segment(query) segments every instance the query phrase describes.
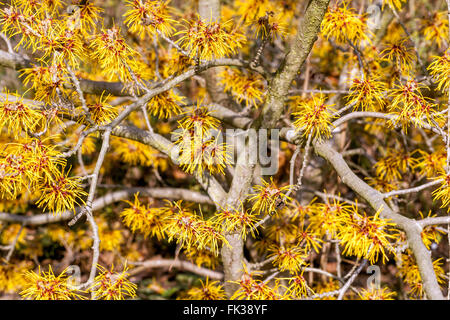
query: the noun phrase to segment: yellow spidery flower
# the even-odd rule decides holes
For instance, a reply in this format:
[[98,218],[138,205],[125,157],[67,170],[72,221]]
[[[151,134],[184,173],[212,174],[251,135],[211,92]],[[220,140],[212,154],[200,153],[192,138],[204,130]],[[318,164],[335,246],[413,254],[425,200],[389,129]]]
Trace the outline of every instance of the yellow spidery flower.
[[1,243],[5,245],[8,245],[12,243],[17,237],[16,245],[15,243],[15,248],[17,248],[21,246],[22,245],[26,244],[27,229],[22,227],[20,224],[11,224],[2,231],[1,236]]
[[100,217],[95,219],[98,227],[98,231],[100,240],[100,245],[99,249],[102,251],[115,251],[120,249],[120,245],[124,242],[124,237],[121,230],[117,229],[113,229],[108,226],[108,222],[104,218]]
[[79,20],[74,20],[74,27],[77,28],[83,32],[85,30],[89,32],[92,28],[96,26],[96,23],[99,19],[99,13],[105,10],[93,5],[89,0],[87,0],[83,6],[79,7],[79,12],[75,12],[75,18],[78,18],[77,14],[79,13]]
[[197,101],[196,105],[188,108],[183,114],[186,116],[179,122],[180,127],[186,130],[197,130],[205,133],[213,129],[217,129],[220,123],[220,121],[212,116],[214,113],[214,111],[209,111],[207,106],[202,106],[202,101]]
[[252,211],[259,213],[267,213],[271,214],[278,209],[277,206],[284,202],[288,202],[292,200],[290,197],[285,194],[291,187],[288,185],[280,188],[273,182],[273,178],[271,176],[270,181],[261,180],[262,185],[256,185],[252,188],[256,191],[249,195],[249,201],[253,201],[253,207]]
[[331,236],[335,236],[340,230],[344,219],[348,215],[352,213],[354,208],[351,206],[335,199],[334,198],[332,203],[328,202],[326,203],[317,203],[313,206],[309,216],[310,218],[310,223],[309,228],[314,232],[322,236],[327,234]]
[[200,250],[208,247],[216,256],[218,253],[219,244],[223,242],[227,243],[224,237],[215,226],[214,221],[208,220],[204,220],[194,212],[187,208],[184,208],[182,204],[182,200],[175,202],[167,202],[167,206],[161,209],[163,214],[167,220],[166,226],[164,230],[167,233],[169,242],[176,238],[177,243],[188,250],[193,246]]
[[22,261],[19,263],[14,263],[4,264],[0,265],[0,291],[7,293],[13,293],[19,291],[23,289],[27,283],[26,279],[23,275],[29,270],[30,266],[30,262]]
[[217,173],[225,174],[224,169],[227,165],[231,163],[230,147],[225,143],[221,143],[221,134],[215,136],[209,131],[204,133],[201,128],[191,130],[184,129],[180,132],[175,133],[178,137],[175,143],[179,148],[179,152],[178,161],[181,168],[186,172],[191,174],[195,174],[202,177],[206,169],[211,175]]
[[411,154],[402,150],[388,148],[386,155],[377,161],[374,166],[377,177],[384,179],[389,182],[392,182],[400,180],[402,176],[402,174],[415,167],[417,163],[417,159],[413,158]]
[[124,201],[132,207],[123,210],[120,216],[122,217],[124,224],[128,227],[134,232],[138,231],[144,234],[145,237],[151,236],[161,240],[164,236],[165,222],[164,218],[168,219],[167,216],[164,216],[161,209],[142,205],[138,199],[139,193],[136,193],[135,196],[134,203],[128,201]]
[[[424,293],[423,285],[421,275],[415,259],[410,249],[407,249],[406,252],[401,255],[401,264],[399,270],[400,275],[401,275],[405,282],[410,288],[409,293],[414,296],[423,297]],[[436,275],[439,284],[444,284],[446,280],[445,279],[445,273],[442,267],[442,258],[437,259],[432,262],[434,271]]]
[[328,39],[331,37],[335,38],[336,42],[341,43],[347,43],[348,41],[357,42],[364,40],[371,42],[369,36],[371,33],[367,26],[365,16],[354,13],[354,8],[348,8],[348,3],[344,0],[341,7],[337,5],[333,8],[330,7],[325,15],[321,25],[322,34]]
[[445,151],[441,150],[436,151],[431,153],[418,149],[418,153],[420,153],[421,157],[417,158],[417,162],[414,167],[414,169],[419,169],[419,174],[424,175],[429,178],[434,177],[444,170],[446,163],[446,155]]
[[90,45],[93,51],[92,56],[95,60],[99,61],[101,67],[110,81],[118,73],[119,78],[125,81],[129,81],[134,80],[130,72],[133,72],[135,64],[134,57],[138,57],[138,52],[131,48],[120,35],[120,28],[114,26],[109,29],[102,29],[100,33],[96,35]]
[[279,213],[270,220],[270,224],[266,227],[264,227],[264,234],[266,239],[270,241],[271,240],[276,243],[284,241],[290,243],[295,241],[298,234],[298,227],[292,221],[288,214],[284,214],[287,210],[284,207]]
[[447,50],[444,55],[440,57],[436,56],[432,57],[434,58],[433,62],[429,65],[428,70],[430,70],[430,75],[432,75],[438,85],[438,90],[442,90],[444,92],[449,89],[450,85],[450,50]]
[[37,110],[36,106],[27,105],[20,96],[6,92],[4,96],[0,94],[0,128],[5,127],[8,134],[12,134],[17,139],[22,132],[28,133],[26,131],[34,132],[35,127],[44,119],[42,113]]
[[182,120],[178,121],[179,129],[174,134],[176,138],[175,144],[178,148],[178,160],[180,165],[183,170],[191,174],[196,174],[202,178],[204,170],[208,170],[210,174],[220,173],[224,175],[224,168],[231,163],[230,147],[225,143],[221,143],[222,139],[222,134],[217,129],[220,122],[211,116],[211,113],[206,106],[200,106],[201,102],[197,102],[196,106],[192,107],[185,113],[186,115]]
[[398,67],[400,71],[407,72],[412,69],[412,62],[415,57],[413,53],[411,48],[405,46],[405,42],[409,39],[400,39],[402,40],[388,42],[385,49],[380,53],[381,58],[394,62],[397,67]]
[[119,273],[114,271],[114,266],[112,265],[110,270],[107,269],[100,265],[96,265],[100,273],[95,277],[94,282],[90,288],[90,289],[94,294],[94,299],[103,300],[124,300],[127,296],[133,299],[136,295],[137,284],[136,285],[128,280],[128,270],[127,266],[124,266],[123,271]]
[[32,87],[35,91],[35,100],[49,102],[53,100],[57,94],[57,90],[64,94],[67,91],[64,86],[65,84],[69,83],[66,66],[61,63],[54,63],[49,66],[38,66],[23,69],[21,76],[24,76],[24,84],[32,83]]
[[96,124],[100,125],[108,123],[112,121],[116,117],[118,113],[116,108],[107,103],[109,96],[104,97],[103,92],[98,102],[91,104],[86,104],[89,111],[91,118]]
[[386,90],[386,85],[374,77],[370,78],[367,78],[363,80],[356,78],[354,79],[350,88],[350,92],[347,98],[349,104],[354,104],[354,109],[356,109],[360,106],[363,111],[377,111],[383,108],[385,102],[383,97]]
[[187,259],[191,261],[200,267],[203,266],[207,268],[215,270],[218,265],[219,265],[220,261],[219,257],[209,250],[208,249],[200,250],[195,247],[190,247],[192,248],[186,249],[184,251]]
[[386,4],[387,4],[392,8],[397,9],[401,9],[402,5],[402,3],[406,3],[406,0],[383,0],[382,10],[383,8],[383,11]]
[[282,22],[282,18],[279,14],[277,15],[272,11],[266,11],[266,15],[259,18],[251,24],[256,30],[256,37],[266,38],[270,38],[272,41],[276,38],[282,38],[288,33],[286,23]]
[[362,288],[360,292],[358,294],[362,301],[363,300],[394,300],[393,298],[396,294],[395,292],[391,292],[388,288],[378,289],[374,288],[366,289]]
[[132,33],[137,33],[142,40],[147,33],[151,37],[160,32],[168,37],[175,29],[172,25],[176,23],[176,21],[170,18],[169,12],[172,10],[168,5],[170,1],[156,0],[130,0],[125,2],[128,9],[124,15],[126,18],[124,22]]
[[307,205],[303,205],[299,203],[295,198],[294,201],[289,204],[289,208],[292,209],[290,213],[292,217],[292,219],[295,219],[304,220],[306,216],[310,216],[312,211],[314,208],[315,202],[317,199],[315,196]]
[[429,87],[410,79],[404,84],[395,85],[390,94],[388,95],[393,98],[393,99],[389,108],[394,111],[400,110],[399,117],[391,122],[395,124],[399,122],[406,124],[412,122],[417,126],[422,126],[425,118],[430,124],[432,123],[431,116],[437,118],[441,117],[436,112],[437,105],[433,103],[430,98],[423,97],[421,90]]
[[244,273],[238,281],[230,281],[231,283],[235,283],[239,285],[239,288],[235,292],[231,298],[231,300],[273,300],[280,299],[280,295],[278,292],[278,282],[275,283],[275,286],[269,286],[269,284],[257,278],[259,277],[261,272],[255,271],[249,272],[246,266],[244,264]]
[[222,286],[218,284],[218,281],[209,282],[209,279],[207,278],[205,283],[200,279],[201,287],[195,287],[188,290],[187,295],[189,300],[223,300],[226,298],[225,293]]
[[151,114],[159,118],[164,119],[172,117],[173,115],[177,115],[181,113],[181,108],[180,106],[184,104],[184,97],[175,94],[173,90],[168,90],[155,96],[148,101],[147,107]]
[[59,275],[56,277],[50,265],[49,268],[49,272],[41,271],[40,266],[37,274],[33,271],[29,271],[24,275],[26,283],[25,289],[19,293],[23,298],[27,298],[35,300],[64,300],[83,299],[83,296],[79,295],[76,290],[73,290],[68,283],[68,277],[66,274],[66,269]]
[[308,285],[306,280],[303,275],[303,271],[301,271],[301,272],[290,278],[286,278],[289,280],[289,285],[287,288],[286,296],[289,296],[294,299],[299,298],[305,297],[309,295],[313,295],[315,294],[313,290]]
[[325,96],[321,93],[318,95],[312,95],[312,100],[304,102],[300,102],[298,106],[298,112],[291,113],[295,117],[294,126],[296,127],[296,131],[303,131],[303,135],[306,136],[312,134],[314,138],[320,139],[324,137],[329,138],[331,135],[330,125],[331,127],[331,121],[334,117],[333,114],[336,110],[331,107],[335,105],[325,105]]
[[186,24],[185,29],[178,32],[177,35],[182,35],[180,39],[177,41],[183,49],[188,50],[189,55],[192,59],[211,60],[214,58],[221,58],[236,53],[238,49],[242,47],[245,37],[236,30],[231,30],[231,21],[222,22],[201,20],[198,16],[195,20],[190,21],[184,20]]
[[[430,250],[431,246],[433,243],[437,244],[441,241],[442,237],[445,233],[444,231],[437,228],[437,226],[433,225],[426,225],[422,230],[421,234],[422,240],[427,249]],[[435,217],[436,215],[437,214],[432,215],[430,210],[426,218]],[[425,218],[422,212],[420,210],[419,212],[421,219]]]
[[36,203],[39,208],[48,209],[54,214],[60,214],[65,211],[68,210],[75,212],[75,206],[85,204],[83,197],[88,195],[80,186],[81,182],[80,178],[61,175],[51,180],[45,182],[40,189],[41,195],[39,199]]
[[43,183],[47,180],[52,180],[56,174],[57,177],[66,164],[66,160],[62,158],[58,158],[59,152],[55,151],[55,146],[50,146],[45,143],[49,140],[51,141],[58,136],[50,136],[41,140],[36,138],[25,139],[23,143],[12,143],[6,144],[0,154],[0,193],[14,197],[24,189],[31,192],[34,192],[41,188]]
[[297,233],[296,237],[297,237],[299,243],[304,243],[304,247],[307,252],[313,250],[319,253],[319,249],[321,248],[321,242],[323,242],[321,238],[320,239],[320,234],[309,229],[312,229],[310,225],[305,229],[303,225],[301,227],[297,229]]
[[140,142],[122,138],[112,137],[111,140],[111,149],[113,150],[113,154],[117,156],[124,162],[131,165],[153,166],[155,168],[165,170],[168,165],[167,159],[156,150],[151,147]]
[[49,57],[53,58],[53,63],[68,63],[72,66],[79,67],[79,60],[81,60],[84,54],[84,48],[81,33],[70,29],[65,21],[55,21],[54,25],[50,32],[46,32],[40,37],[37,49],[43,51],[42,59]]
[[308,255],[303,248],[297,245],[289,245],[281,246],[273,245],[267,249],[272,253],[268,255],[268,258],[274,257],[273,264],[278,267],[282,271],[288,271],[293,274],[295,274],[300,271],[301,267],[306,264],[305,259]]
[[186,71],[190,66],[194,65],[194,61],[190,58],[184,55],[175,48],[166,49],[161,47],[158,52],[159,58],[159,69],[160,73],[163,78],[167,78],[172,75],[180,73]]
[[235,10],[238,15],[242,16],[243,21],[251,20],[255,20],[264,16],[268,12],[272,11],[274,5],[268,0],[236,0],[234,4]]
[[386,177],[366,177],[365,179],[370,186],[381,192],[389,192],[397,189],[399,188],[395,185],[396,181],[394,181],[390,182],[386,180]]
[[231,93],[238,103],[245,101],[246,106],[252,105],[257,107],[257,101],[261,102],[264,94],[264,88],[263,79],[259,75],[253,74],[246,74],[235,68],[225,68],[225,70],[218,75],[222,79],[219,83],[224,85],[224,90]]
[[[437,178],[436,176],[435,180],[441,180],[443,181],[440,187],[432,192],[433,199],[436,200],[441,200],[442,203],[441,208],[448,207],[450,203],[450,174],[446,174],[443,170]],[[446,210],[450,212],[450,207]]]
[[255,230],[254,229],[255,225],[259,220],[256,214],[252,213],[255,212],[250,210],[245,210],[242,205],[239,209],[225,209],[221,210],[215,214],[215,221],[217,226],[227,233],[240,233],[241,237],[245,240],[248,233],[250,231],[254,237]]
[[362,216],[358,213],[356,207],[353,214],[348,216],[343,223],[343,225],[337,237],[340,239],[345,248],[342,254],[354,255],[358,257],[363,257],[369,260],[372,264],[376,262],[381,254],[384,262],[387,257],[385,250],[393,253],[394,251],[388,240],[395,238],[396,235],[388,234],[395,230],[391,227],[395,225],[386,219],[379,218],[379,216],[381,209],[372,217],[368,216],[364,211]]
[[423,32],[426,40],[433,41],[437,42],[438,48],[441,48],[442,43],[446,41],[448,37],[449,31],[449,24],[447,14],[447,12],[434,12],[430,18],[426,19],[422,19],[422,23],[424,26]]

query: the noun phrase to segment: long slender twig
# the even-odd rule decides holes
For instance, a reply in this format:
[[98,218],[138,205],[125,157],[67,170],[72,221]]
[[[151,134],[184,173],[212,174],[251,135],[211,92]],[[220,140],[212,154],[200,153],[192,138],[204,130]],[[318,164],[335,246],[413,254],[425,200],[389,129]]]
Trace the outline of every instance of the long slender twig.
[[12,243],[9,245],[10,247],[5,259],[6,262],[9,262],[11,258],[18,240],[24,228],[24,223],[22,223],[19,230],[14,239]]
[[416,187],[408,188],[409,189],[396,190],[386,193],[382,194],[384,198],[388,198],[393,196],[402,195],[419,192],[420,191],[425,189],[442,183],[441,179],[437,180],[435,180]]
[[337,300],[342,300],[343,297],[350,286],[367,263],[367,259],[364,259],[355,271],[350,277],[344,285],[340,290]]

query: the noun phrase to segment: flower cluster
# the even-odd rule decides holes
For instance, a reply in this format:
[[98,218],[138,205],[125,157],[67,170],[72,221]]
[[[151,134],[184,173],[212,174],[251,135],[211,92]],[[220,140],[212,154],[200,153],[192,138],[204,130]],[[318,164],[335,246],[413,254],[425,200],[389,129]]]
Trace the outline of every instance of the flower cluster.
[[178,34],[182,35],[178,42],[182,48],[189,51],[189,56],[194,59],[211,60],[214,58],[221,58],[235,53],[241,47],[245,39],[243,35],[232,29],[231,21],[228,21],[220,23],[216,21],[204,21],[198,17],[194,20],[190,21],[185,20],[186,26],[184,30],[178,32]]

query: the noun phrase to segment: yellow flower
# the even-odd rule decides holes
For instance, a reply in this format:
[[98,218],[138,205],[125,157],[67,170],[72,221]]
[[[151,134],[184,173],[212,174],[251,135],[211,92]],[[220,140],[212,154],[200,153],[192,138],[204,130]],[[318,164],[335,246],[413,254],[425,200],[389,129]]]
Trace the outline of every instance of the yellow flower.
[[434,77],[438,85],[438,90],[442,90],[443,92],[448,89],[449,89],[450,85],[450,50],[447,50],[443,56],[439,57],[435,56],[433,61],[427,69],[430,70],[430,74]]
[[238,69],[232,68],[225,68],[225,70],[219,74],[219,77],[223,79],[219,83],[224,85],[224,90],[231,93],[237,101],[239,103],[245,101],[246,106],[251,105],[257,107],[257,101],[261,102],[264,94],[264,88],[263,79],[259,76],[255,74],[246,74],[242,72]]
[[298,244],[296,245],[291,245],[281,246],[273,245],[267,249],[272,252],[267,258],[274,257],[273,264],[277,266],[281,271],[288,271],[293,274],[295,274],[300,271],[301,267],[306,264],[305,259],[308,255]]
[[438,48],[441,48],[442,43],[448,39],[449,29],[449,23],[447,15],[447,12],[434,12],[430,18],[426,19],[422,19],[422,24],[424,24],[423,32],[426,40],[436,41]]
[[194,20],[191,21],[183,20],[187,24],[185,29],[178,32],[182,36],[178,41],[183,49],[188,50],[189,56],[193,59],[210,60],[227,56],[234,53],[241,47],[245,39],[246,38],[235,30],[231,30],[231,21],[228,21],[220,23],[212,20],[208,21],[202,20],[198,17]]
[[95,123],[99,125],[108,123],[112,121],[116,117],[118,113],[116,108],[107,103],[109,96],[104,97],[103,92],[98,102],[92,104],[88,104],[87,107],[89,109],[89,113],[91,118]]
[[22,227],[20,224],[12,224],[3,230],[3,231],[1,235],[1,242],[5,245],[9,245],[14,242],[14,241],[17,237],[17,243],[16,241],[15,247],[17,248],[21,245],[26,244],[27,229]]
[[208,277],[205,283],[200,279],[201,287],[195,287],[190,289],[187,293],[188,299],[193,300],[221,300],[225,299],[225,293],[221,285],[218,285],[219,281],[209,282]]
[[259,38],[260,34],[263,39],[268,37],[273,40],[278,37],[282,38],[288,33],[286,24],[282,22],[282,17],[279,15],[275,15],[274,11],[268,11],[265,16],[260,17],[254,22],[250,24],[256,27],[256,36]]
[[354,104],[354,110],[360,106],[362,110],[367,111],[376,111],[381,110],[385,103],[383,96],[386,89],[386,85],[382,82],[377,80],[377,78],[367,78],[363,80],[355,77],[350,88],[350,92],[347,98],[349,104]]
[[217,226],[227,233],[240,233],[241,237],[245,240],[248,232],[251,232],[254,237],[254,229],[255,225],[258,221],[257,215],[252,213],[252,211],[244,209],[242,204],[239,209],[225,209],[221,210],[215,214],[215,221]]
[[[406,252],[401,255],[401,264],[399,270],[400,275],[402,276],[405,282],[410,288],[409,293],[415,296],[422,297],[424,294],[423,285],[419,269],[417,265],[414,257],[409,249],[407,249]],[[443,284],[445,283],[445,273],[442,267],[442,258],[432,261],[434,271],[436,275],[438,283]]]
[[419,168],[419,174],[424,175],[429,178],[434,177],[444,170],[446,163],[446,154],[443,150],[439,150],[431,153],[419,149],[417,150],[420,154],[422,156],[418,158],[416,163],[414,167],[415,169]]
[[331,236],[335,236],[341,229],[345,217],[352,213],[354,211],[354,207],[339,201],[334,198],[332,203],[317,203],[312,206],[312,209],[309,215],[310,223],[309,228],[316,234],[322,236],[326,234]]
[[[445,172],[441,172],[441,174],[434,179],[437,180],[443,180],[443,181],[440,187],[432,192],[433,198],[435,200],[441,200],[442,203],[441,208],[448,207],[450,203],[450,174],[446,174]],[[450,212],[450,207],[446,210]]]
[[384,7],[387,3],[391,8],[397,9],[401,9],[402,3],[404,3],[407,1],[405,0],[383,0],[382,10]]
[[134,57],[138,57],[138,52],[131,48],[120,35],[120,29],[114,25],[112,28],[106,30],[102,29],[100,33],[96,35],[90,45],[93,51],[92,56],[95,59],[99,62],[102,69],[107,74],[109,81],[118,73],[119,78],[125,81],[129,81],[133,80],[131,73],[134,70],[139,70],[136,68],[136,63]]
[[386,219],[379,218],[380,210],[373,217],[367,216],[365,212],[361,215],[355,210],[352,214],[347,216],[344,221],[339,233],[337,236],[341,241],[345,248],[342,254],[355,255],[360,258],[362,257],[369,260],[372,264],[376,262],[381,254],[384,262],[387,257],[385,250],[394,253],[394,250],[389,242],[390,239],[394,239],[395,235],[389,234],[395,230],[391,227],[395,225]]
[[54,214],[60,214],[65,211],[68,210],[75,212],[75,205],[80,205],[85,203],[82,197],[87,196],[87,194],[80,186],[81,178],[73,177],[68,177],[61,175],[45,182],[40,189],[41,195],[39,199],[36,203],[39,208],[48,209]]
[[253,206],[252,211],[259,213],[261,212],[271,214],[278,209],[277,206],[284,202],[288,202],[292,199],[284,194],[290,189],[289,185],[280,188],[273,182],[273,178],[271,176],[270,181],[261,180],[262,185],[256,185],[252,188],[256,191],[249,195],[249,201],[253,201]]
[[175,29],[172,25],[176,23],[176,21],[170,18],[169,12],[172,10],[167,4],[171,1],[155,0],[130,0],[126,1],[127,7],[131,7],[124,15],[126,18],[124,22],[132,33],[137,33],[142,40],[145,36],[145,35],[154,36],[158,31],[167,36],[171,34]]
[[184,104],[184,97],[178,95],[173,92],[173,90],[167,90],[162,93],[155,96],[148,101],[147,107],[151,114],[159,118],[169,118],[173,116],[173,115],[177,115],[181,113],[181,108],[180,106]]
[[386,155],[377,161],[374,166],[377,177],[384,179],[388,182],[394,182],[400,180],[402,176],[402,174],[413,168],[417,163],[417,159],[413,158],[411,154],[403,151],[392,148],[387,150]]
[[151,147],[140,142],[122,138],[116,137],[111,137],[111,146],[114,155],[118,156],[124,162],[128,164],[134,165],[151,166],[165,171],[168,165],[167,158],[156,150]]
[[186,258],[191,261],[195,263],[198,267],[203,266],[214,270],[217,266],[219,263],[219,257],[218,257],[212,252],[206,249],[204,250],[200,250],[195,247],[192,247],[188,249],[185,249]]
[[22,289],[27,283],[26,279],[23,275],[30,267],[30,262],[21,261],[20,263],[8,264],[4,264],[0,265],[0,291],[8,293],[12,293]]
[[344,0],[341,7],[336,6],[333,8],[330,7],[325,15],[321,25],[322,32],[327,38],[334,37],[337,43],[347,43],[348,41],[357,42],[364,40],[371,41],[368,35],[372,35],[365,22],[366,19],[364,15],[360,15],[353,12],[354,8],[348,8],[348,3]]
[[417,126],[422,126],[425,118],[430,124],[432,123],[431,116],[437,118],[441,117],[436,112],[437,105],[433,103],[430,98],[423,97],[421,90],[428,87],[409,78],[405,84],[395,85],[389,96],[393,98],[393,99],[389,108],[395,111],[400,109],[399,117],[391,122],[395,124],[399,122],[406,124],[413,122]]
[[21,133],[34,132],[35,127],[44,119],[43,115],[38,111],[36,106],[29,105],[25,104],[20,96],[6,92],[4,96],[0,94],[0,128],[3,127],[7,128],[7,132],[12,134],[17,140]]
[[239,285],[239,288],[235,292],[231,298],[231,300],[274,300],[282,298],[278,292],[278,288],[279,284],[277,280],[274,287],[270,286],[268,283],[256,278],[260,276],[260,272],[254,271],[250,273],[244,264],[244,273],[238,281],[230,281],[231,283],[235,283]]
[[285,295],[295,299],[296,298],[300,298],[315,294],[313,290],[309,287],[306,280],[303,275],[303,271],[300,272],[300,273],[290,278],[288,278],[289,282],[289,287],[288,285],[287,291]]
[[331,121],[334,117],[333,114],[336,110],[331,107],[335,104],[329,105],[325,105],[325,96],[321,93],[317,96],[312,95],[312,100],[304,102],[300,102],[298,106],[298,112],[291,113],[295,117],[294,126],[296,127],[296,131],[304,131],[303,135],[306,136],[312,134],[314,138],[320,139],[324,137],[329,138],[331,135],[330,125],[331,127]]
[[[430,250],[431,246],[433,243],[437,244],[441,241],[442,237],[445,232],[437,228],[437,226],[433,225],[426,225],[422,230],[421,234],[422,240],[425,246]],[[430,210],[426,218],[433,217],[437,216],[436,215],[432,215]],[[419,212],[421,219],[425,218],[422,212],[420,210]]]
[[145,237],[150,236],[155,237],[160,241],[164,236],[165,222],[163,212],[160,208],[154,208],[149,206],[145,206],[141,204],[138,198],[139,193],[136,193],[134,203],[128,201],[124,201],[132,207],[126,209],[122,211],[121,216],[125,225],[130,228],[134,232],[138,231],[144,234]]
[[227,243],[227,242],[223,235],[217,229],[214,221],[204,219],[188,208],[183,207],[181,200],[176,202],[171,202],[167,201],[167,206],[161,209],[163,215],[167,222],[164,231],[167,233],[169,242],[176,238],[181,247],[185,247],[188,251],[193,246],[200,250],[208,247],[216,256],[218,254],[219,246],[222,242]]
[[409,39],[400,39],[402,40],[392,41],[387,43],[385,48],[380,54],[381,58],[389,60],[393,62],[398,66],[401,71],[406,72],[412,69],[412,63],[415,56],[411,51],[413,50],[405,46],[404,43]]
[[371,289],[361,289],[361,292],[358,293],[359,297],[360,295],[361,300],[394,300],[393,298],[396,294],[395,292],[391,292],[388,288],[379,289],[373,288],[369,288]]
[[25,298],[30,298],[34,300],[62,300],[83,299],[83,296],[79,295],[76,290],[72,289],[68,281],[68,277],[65,270],[59,275],[56,277],[50,265],[49,268],[49,272],[41,271],[40,266],[37,274],[33,271],[29,271],[24,275],[26,283],[25,288],[21,293],[20,291],[21,296]]
[[366,177],[365,180],[367,180],[367,183],[374,188],[379,191],[384,192],[389,192],[397,189],[397,186],[395,185],[396,181],[392,181],[390,182],[386,180],[386,177]]
[[[67,75],[67,69],[65,65],[61,63],[54,63],[49,66],[35,66],[31,68],[26,68],[21,70],[22,72],[21,76],[24,76],[24,84],[27,84],[31,82],[32,87],[35,91],[35,100],[50,102],[54,99],[58,91],[62,93],[66,93],[65,85],[70,82]],[[56,110],[54,113],[58,114],[63,112]]]
[[127,270],[129,269],[125,266],[122,272],[114,272],[114,266],[112,265],[110,270],[107,269],[100,265],[96,265],[100,273],[95,277],[94,282],[90,288],[90,289],[94,294],[94,299],[105,300],[124,300],[127,296],[133,298],[136,296],[136,292],[137,286],[133,283],[128,280],[128,275]]

